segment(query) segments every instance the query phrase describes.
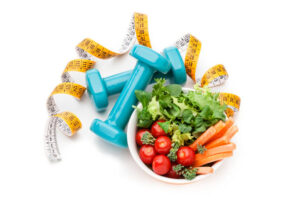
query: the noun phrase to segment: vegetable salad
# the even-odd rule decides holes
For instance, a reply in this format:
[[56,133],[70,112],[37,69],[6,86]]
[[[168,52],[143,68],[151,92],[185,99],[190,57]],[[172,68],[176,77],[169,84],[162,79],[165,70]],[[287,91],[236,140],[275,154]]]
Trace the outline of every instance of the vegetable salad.
[[[226,119],[225,111],[227,106],[221,104],[218,98],[220,94],[211,92],[208,88],[201,88],[196,85],[194,91],[183,92],[181,86],[176,84],[165,85],[165,79],[156,79],[156,83],[153,87],[152,92],[137,90],[135,92],[137,99],[142,103],[142,110],[136,107],[138,115],[137,126],[139,129],[136,135],[136,143],[140,146],[139,153],[141,160],[148,165],[152,165],[152,169],[155,173],[172,178],[184,178],[190,180],[196,177],[197,174],[213,173],[212,167],[202,165],[211,165],[211,163],[229,156],[229,155],[235,147],[233,143],[230,143],[229,130],[232,138],[237,131],[237,127],[233,126],[233,122],[232,118]],[[221,150],[215,150],[216,147],[220,148],[221,145]],[[225,145],[232,145],[229,147],[222,147]],[[217,140],[223,140],[226,142],[221,142]],[[226,136],[227,140],[223,138]]]

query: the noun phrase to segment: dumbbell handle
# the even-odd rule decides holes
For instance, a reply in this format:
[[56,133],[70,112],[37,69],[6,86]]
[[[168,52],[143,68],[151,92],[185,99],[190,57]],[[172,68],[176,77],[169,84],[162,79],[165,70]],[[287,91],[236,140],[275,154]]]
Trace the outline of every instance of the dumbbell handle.
[[107,119],[107,122],[112,125],[114,125],[122,129],[124,129],[130,116],[133,111],[132,105],[136,105],[137,101],[135,97],[135,90],[144,90],[145,86],[149,83],[152,78],[154,71],[154,69],[146,64],[140,61],[138,61],[136,65],[136,66],[132,72],[131,77],[126,83],[117,101],[111,111]]
[[128,70],[130,71],[127,71],[120,73],[104,78],[103,79],[106,86],[107,93],[110,95],[116,94],[121,92],[124,87],[126,83],[130,78],[132,73],[132,70]]

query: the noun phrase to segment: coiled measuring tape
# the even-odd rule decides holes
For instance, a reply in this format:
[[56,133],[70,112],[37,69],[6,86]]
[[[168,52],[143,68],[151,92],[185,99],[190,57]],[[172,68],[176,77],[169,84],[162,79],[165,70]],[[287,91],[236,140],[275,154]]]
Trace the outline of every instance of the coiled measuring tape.
[[76,99],[80,99],[84,93],[87,88],[83,86],[74,82],[69,72],[74,71],[81,72],[85,72],[93,67],[95,63],[94,61],[83,59],[76,59],[69,62],[66,67],[62,74],[62,83],[56,86],[52,93],[50,95],[47,101],[47,108],[50,118],[48,121],[47,131],[45,137],[45,148],[47,156],[51,161],[56,161],[61,159],[56,139],[56,129],[58,128],[59,131],[68,136],[74,135],[82,126],[81,122],[77,116],[73,113],[68,111],[61,112],[58,106],[55,101],[54,96],[57,94],[63,94],[72,96],[76,98]]
[[[67,65],[61,76],[63,82],[56,86],[47,101],[47,109],[50,116],[45,137],[45,147],[48,158],[52,161],[56,161],[61,159],[60,153],[57,145],[56,136],[56,129],[68,136],[74,135],[82,126],[80,119],[73,113],[68,111],[61,111],[55,101],[55,94],[61,94],[70,95],[80,100],[86,89],[86,87],[76,83],[76,81],[69,72],[73,71],[85,73],[89,69],[93,68],[97,59],[106,59],[118,56],[127,53],[136,42],[136,40],[140,44],[151,48],[148,26],[148,19],[146,14],[135,13],[131,19],[127,33],[125,36],[119,51],[112,51],[94,41],[94,40],[87,38],[85,39],[76,46],[76,50],[79,56],[79,59],[72,60]],[[190,34],[186,34],[174,43],[179,50],[184,58],[184,62],[187,74],[196,82],[196,70],[201,48],[201,43],[197,38]],[[201,86],[213,87],[224,83],[227,79],[228,75],[223,65],[216,65],[205,72],[205,73],[201,79]],[[223,93],[220,97],[221,102],[227,104],[229,109],[234,111],[239,109],[239,105],[240,99],[227,93]],[[230,114],[230,110],[225,112]]]

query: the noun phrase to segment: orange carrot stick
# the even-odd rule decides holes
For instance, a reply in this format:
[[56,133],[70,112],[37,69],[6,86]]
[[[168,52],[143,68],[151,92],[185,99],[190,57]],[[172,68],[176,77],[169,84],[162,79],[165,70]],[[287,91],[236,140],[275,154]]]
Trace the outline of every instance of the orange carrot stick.
[[210,163],[232,156],[234,154],[231,152],[226,152],[224,153],[216,154],[212,156],[206,157],[202,159],[198,160],[195,160],[194,165],[193,163],[193,167],[199,167],[204,165]]
[[232,117],[231,117],[225,122],[225,126],[219,131],[217,132],[219,133],[215,134],[216,135],[212,137],[208,142],[210,142],[219,138],[223,136],[228,129],[234,124],[234,121]]
[[225,123],[221,120],[213,126],[215,127],[217,133],[218,133],[225,127]]
[[237,126],[233,126],[229,128],[222,137],[212,141],[205,145],[205,146],[207,149],[215,147],[222,145],[228,144],[232,138],[238,131],[238,127]]
[[234,135],[238,132],[238,127],[237,126],[233,126],[229,128],[224,135],[224,136],[228,137],[229,142],[230,141]]
[[196,167],[197,171],[196,174],[202,175],[209,174],[214,172],[214,169],[211,167]]
[[213,148],[207,149],[207,151],[206,151],[202,154],[199,153],[195,155],[195,159],[198,160],[217,154],[221,153],[228,152],[235,150],[236,146],[234,143],[228,143],[230,144],[220,145],[222,146],[217,146]]
[[228,144],[230,141],[229,142],[228,137],[224,136],[222,137],[212,141],[205,145],[206,148],[209,149],[219,146]]
[[208,141],[216,132],[216,130],[213,126],[211,127],[205,131],[202,135],[197,138],[190,146],[195,152],[197,148],[197,145],[202,145]]

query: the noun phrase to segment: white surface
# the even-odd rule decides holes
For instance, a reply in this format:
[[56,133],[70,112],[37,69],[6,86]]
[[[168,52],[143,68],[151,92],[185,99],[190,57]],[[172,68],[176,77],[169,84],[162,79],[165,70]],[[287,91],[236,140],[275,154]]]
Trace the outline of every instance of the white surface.
[[[192,180],[180,179],[176,179],[170,178],[156,174],[153,170],[143,163],[144,162],[140,159],[139,154],[138,148],[136,142],[136,134],[138,129],[137,126],[137,110],[135,110],[132,114],[129,120],[126,131],[127,135],[128,147],[130,153],[133,159],[136,163],[144,172],[148,174],[152,177],[163,182],[173,184],[190,184],[195,182],[200,181],[212,175],[212,174],[203,175],[199,175],[195,178]],[[212,166],[214,170],[215,173],[224,162],[224,160],[221,161],[217,162],[213,165]],[[140,109],[142,108],[142,104],[140,103],[136,106]],[[186,92],[190,90],[190,88],[183,88],[183,92],[184,90]]]
[[[1,86],[0,177],[0,199],[115,199],[119,198],[138,199],[254,199],[299,199],[299,151],[300,132],[298,126],[299,122],[299,60],[300,50],[299,5],[297,1],[187,1],[174,1],[144,2],[140,0],[135,2],[125,1],[37,1],[1,1],[0,6],[1,29],[0,33],[1,77]],[[127,150],[116,148],[102,141],[89,131],[89,124],[96,117],[104,119],[107,112],[101,115],[95,112],[86,95],[80,103],[64,97],[65,107],[77,111],[83,122],[84,126],[74,138],[57,135],[63,161],[59,163],[49,163],[43,151],[43,139],[45,124],[48,117],[45,106],[47,97],[60,80],[60,75],[68,61],[75,58],[74,48],[84,37],[89,37],[110,48],[118,48],[129,22],[130,17],[135,10],[148,14],[151,42],[154,49],[159,50],[171,44],[184,33],[189,32],[201,40],[203,45],[200,57],[201,70],[214,64],[221,63],[225,65],[230,75],[226,90],[240,95],[242,99],[241,109],[237,122],[241,131],[235,137],[237,149],[233,157],[225,161],[223,166],[212,176],[197,183],[179,186],[162,183],[149,177],[135,164]],[[98,65],[104,76],[133,67],[135,61],[127,56],[120,58],[106,61]]]

